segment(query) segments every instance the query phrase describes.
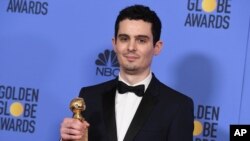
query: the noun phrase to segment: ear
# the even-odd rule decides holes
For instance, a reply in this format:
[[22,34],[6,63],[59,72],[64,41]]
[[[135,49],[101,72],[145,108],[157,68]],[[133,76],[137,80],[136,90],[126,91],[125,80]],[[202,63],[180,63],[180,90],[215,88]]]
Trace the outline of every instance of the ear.
[[116,49],[116,40],[114,36],[112,39],[112,43],[113,49],[116,53],[117,52]]
[[163,42],[160,40],[158,41],[157,41],[154,47],[154,55],[158,55],[160,52],[163,46]]

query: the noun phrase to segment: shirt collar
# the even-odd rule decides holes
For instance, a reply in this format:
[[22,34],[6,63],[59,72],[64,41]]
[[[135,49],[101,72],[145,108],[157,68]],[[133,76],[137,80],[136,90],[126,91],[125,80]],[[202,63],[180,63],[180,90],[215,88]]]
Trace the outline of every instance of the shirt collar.
[[152,78],[152,72],[150,72],[148,76],[143,80],[133,85],[132,85],[128,83],[121,77],[120,72],[119,75],[118,80],[123,82],[129,86],[132,86],[141,85],[141,84],[145,86],[145,90],[144,90],[145,92]]

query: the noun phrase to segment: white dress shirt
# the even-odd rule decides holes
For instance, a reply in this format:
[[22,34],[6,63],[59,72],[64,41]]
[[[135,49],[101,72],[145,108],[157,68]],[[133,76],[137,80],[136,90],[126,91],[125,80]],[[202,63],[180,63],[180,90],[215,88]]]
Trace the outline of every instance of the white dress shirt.
[[[117,135],[118,141],[123,141],[124,138],[130,124],[141,101],[142,99],[143,98],[136,95],[136,94],[132,92],[128,92],[124,94],[119,94],[118,90],[116,90],[115,105],[116,121],[117,131]],[[143,84],[145,87],[145,92],[152,78],[152,73],[150,72],[148,76],[145,79],[138,83],[133,85],[128,84],[126,81],[121,78],[120,73],[119,76],[119,81],[121,81],[130,86],[134,86]]]

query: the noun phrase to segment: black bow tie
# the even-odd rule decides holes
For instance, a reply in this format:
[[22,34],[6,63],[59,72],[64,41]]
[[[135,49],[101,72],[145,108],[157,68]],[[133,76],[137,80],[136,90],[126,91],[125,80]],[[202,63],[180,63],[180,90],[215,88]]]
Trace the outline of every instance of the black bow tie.
[[123,94],[127,92],[132,92],[136,94],[136,95],[140,97],[144,95],[144,85],[130,86],[129,86],[126,84],[120,81],[118,81],[117,89],[120,94]]

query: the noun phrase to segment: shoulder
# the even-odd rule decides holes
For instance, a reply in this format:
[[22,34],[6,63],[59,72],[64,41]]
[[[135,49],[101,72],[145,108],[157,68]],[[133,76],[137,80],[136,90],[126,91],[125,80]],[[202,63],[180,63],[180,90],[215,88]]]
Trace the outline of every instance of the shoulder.
[[106,87],[104,88],[109,87],[111,87],[116,84],[117,80],[116,78],[105,82],[104,82],[94,85],[83,87],[81,88],[84,89],[90,89],[88,90],[94,89]]
[[161,82],[155,77],[155,81],[157,88],[157,89],[160,99],[165,100],[171,101],[176,104],[193,105],[193,101],[191,97],[187,96],[187,95],[180,92],[172,88]]
[[158,99],[157,106],[159,111],[159,108],[161,112],[163,117],[167,117],[171,115],[172,119],[178,118],[183,119],[183,118],[188,119],[190,119],[191,122],[193,118],[194,104],[192,98],[166,85],[159,81],[158,80],[157,85],[158,96],[157,101]]
[[105,92],[112,90],[115,86],[116,88],[117,78],[104,82],[94,85],[83,87],[81,88],[80,92],[80,96],[87,95],[91,95],[93,96],[98,95],[102,93],[107,93]]

